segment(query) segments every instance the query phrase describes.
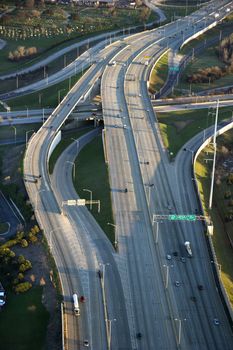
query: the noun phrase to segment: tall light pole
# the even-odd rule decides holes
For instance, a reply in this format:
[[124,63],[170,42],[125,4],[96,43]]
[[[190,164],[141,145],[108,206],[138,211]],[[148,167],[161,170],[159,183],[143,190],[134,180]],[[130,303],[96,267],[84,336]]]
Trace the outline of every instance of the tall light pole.
[[71,138],[72,140],[76,142],[77,148],[77,152],[78,154],[79,146],[79,140],[77,140],[73,138]]
[[111,341],[112,327],[111,325],[114,320],[115,323],[116,319],[113,319],[109,320],[111,319],[106,319],[106,321],[108,325],[108,335],[107,339],[108,341],[108,350],[112,349],[111,348]]
[[115,229],[115,230],[114,233],[115,231],[114,244],[116,250],[118,245],[117,228],[117,225],[113,224],[108,222],[107,225],[110,225],[114,227]]
[[14,143],[16,144],[17,131],[16,127],[12,125],[11,128],[14,128]]
[[83,189],[83,191],[91,193],[90,194],[90,210],[92,210],[92,191],[87,189]]
[[192,165],[194,161],[194,151],[190,149],[186,148],[185,148],[182,150],[190,152],[192,156]]
[[153,184],[149,184],[145,186],[148,187],[149,191],[148,189],[148,207],[150,204],[151,190],[151,188],[154,188],[154,184],[152,183]]
[[34,128],[33,130],[26,131],[26,147],[27,149],[28,137],[28,133],[30,132],[34,132]]
[[169,288],[168,287],[169,272],[169,266],[167,265],[163,265],[164,268],[166,268],[165,283],[165,289]]
[[58,104],[60,104],[60,92],[64,90],[65,89],[59,89],[58,92]]
[[[177,322],[178,322],[178,345],[180,345],[181,341],[181,332],[182,320],[179,318],[175,318],[174,321]],[[182,319],[185,321],[186,321],[186,318]]]
[[73,177],[75,181],[75,163],[71,161],[67,161],[65,162],[69,163],[73,165]]
[[215,170],[216,156],[216,149],[217,151],[216,139],[217,127],[218,119],[219,101],[220,100],[217,100],[216,113],[215,121],[214,134],[213,142],[214,150],[213,166],[212,171],[211,184],[209,200],[209,209],[213,209],[212,208],[213,193],[214,183]]

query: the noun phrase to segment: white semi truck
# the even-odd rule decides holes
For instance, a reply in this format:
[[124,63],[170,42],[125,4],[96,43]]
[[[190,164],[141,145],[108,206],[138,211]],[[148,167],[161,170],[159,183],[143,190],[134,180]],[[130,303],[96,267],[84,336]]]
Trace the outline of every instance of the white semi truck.
[[189,241],[185,241],[184,245],[189,256],[190,257],[192,257],[192,253],[191,246]]
[[80,314],[79,303],[77,294],[73,294],[73,298],[74,312],[75,316],[79,316]]

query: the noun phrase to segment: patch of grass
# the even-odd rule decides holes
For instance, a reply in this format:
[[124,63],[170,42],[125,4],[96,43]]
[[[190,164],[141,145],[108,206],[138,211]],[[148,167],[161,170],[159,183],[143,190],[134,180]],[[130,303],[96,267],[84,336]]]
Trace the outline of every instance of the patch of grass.
[[93,200],[100,200],[101,210],[98,214],[98,206],[93,204],[91,213],[112,242],[114,242],[114,227],[106,224],[109,222],[114,223],[111,203],[109,179],[108,174],[108,169],[105,163],[101,135],[100,135],[82,149],[75,163],[76,170],[75,187],[77,192],[81,198],[90,199],[90,193],[83,191],[84,188],[93,191]]
[[[187,6],[187,9],[186,6],[177,6],[177,3],[176,6],[157,6],[159,7],[163,10],[167,18],[167,20],[163,23],[167,23],[172,21],[180,17],[183,17],[197,10],[197,7],[195,6]],[[179,5],[181,5],[180,3]]]
[[1,234],[5,233],[8,229],[9,227],[7,223],[0,223],[0,234]]
[[56,147],[52,153],[49,160],[49,173],[52,174],[57,160],[64,149],[68,147],[72,142],[74,142],[73,138],[76,139],[83,135],[92,129],[91,125],[90,127],[86,127],[78,131],[72,132],[63,133],[62,138],[60,142]]
[[49,319],[49,314],[41,302],[42,298],[42,287],[35,287],[26,293],[20,295],[16,295],[11,292],[7,292],[7,301],[5,306],[0,313],[0,328],[1,350],[32,350],[41,350],[45,345],[47,327]]
[[[102,8],[87,8],[83,9],[79,9],[79,16],[77,20],[68,19],[68,24],[76,27],[77,29],[73,32],[69,34],[53,35],[49,37],[41,37],[35,36],[31,38],[13,40],[6,37],[7,45],[0,52],[0,59],[1,63],[0,72],[3,73],[15,69],[21,69],[31,65],[45,58],[52,53],[57,51],[66,46],[83,39],[99,34],[120,28],[142,24],[141,16],[142,8],[136,9],[116,9],[113,15],[110,13],[110,9]],[[27,46],[25,47],[35,46],[38,48],[39,54],[35,57],[18,62],[10,62],[8,59],[8,55],[9,51],[14,51],[19,46]],[[59,28],[64,27],[64,22],[53,18],[53,24]],[[157,17],[152,11],[150,15],[145,21],[146,22],[154,21]],[[66,6],[64,8],[66,12],[70,13],[74,12],[74,8]],[[6,27],[10,29],[15,26],[14,16],[12,24]],[[43,27],[46,27],[45,23],[46,19],[37,19],[43,23]],[[47,25],[51,28],[51,18],[49,18]],[[27,27],[33,27],[33,21],[27,24]],[[22,23],[17,25],[23,28],[25,23]]]
[[[185,143],[194,136],[198,133],[214,123],[214,116],[208,116],[208,109],[196,109],[198,110],[179,111],[175,112],[159,113],[157,111],[157,115],[162,136],[164,144],[167,148],[170,155],[175,156]],[[224,107],[219,109],[219,121],[231,118],[232,112],[232,107]]]
[[[35,131],[35,132],[40,128],[41,124],[39,123],[34,123],[32,124],[27,124],[17,125],[13,126],[16,128],[16,140],[19,138],[24,138],[24,143],[26,140],[26,132],[31,130],[32,130],[30,133],[28,132],[28,141],[31,135],[32,137],[33,132]],[[14,140],[15,130],[12,126],[1,126],[0,129],[0,139],[2,140],[6,140],[10,139]]]
[[[232,306],[233,306],[233,272],[232,268],[233,264],[233,257],[232,250],[227,233],[233,238],[233,229],[232,222],[227,223],[224,221],[225,213],[227,210],[227,202],[224,198],[224,193],[226,189],[226,185],[224,181],[219,184],[214,187],[213,205],[212,210],[208,209],[209,194],[210,188],[210,181],[212,169],[212,163],[206,163],[205,160],[207,151],[211,152],[209,147],[203,150],[199,156],[196,163],[195,170],[198,182],[198,186],[206,216],[210,214],[214,228],[213,242],[218,262],[221,266],[221,278],[226,290]],[[217,138],[217,143],[218,145],[226,141],[226,137],[231,136],[230,148],[232,144],[233,131],[232,130]],[[227,187],[227,188],[233,191],[233,185],[227,186]],[[220,155],[218,151],[217,160]]]
[[[26,98],[21,96],[13,99],[8,100],[8,104],[11,108],[11,110],[26,109],[29,105],[31,109],[32,108],[51,107],[56,107],[68,92],[76,83],[82,75],[82,72],[73,76],[69,79],[67,79],[59,83],[53,85],[47,88],[41,90],[37,92],[26,95]],[[83,71],[85,72],[87,70],[87,69]],[[58,98],[60,94],[60,99]]]
[[149,86],[149,91],[154,94],[155,93],[159,91],[163,86],[165,83],[167,79],[168,73],[168,52],[167,52],[158,60],[156,64],[153,68],[150,79]]

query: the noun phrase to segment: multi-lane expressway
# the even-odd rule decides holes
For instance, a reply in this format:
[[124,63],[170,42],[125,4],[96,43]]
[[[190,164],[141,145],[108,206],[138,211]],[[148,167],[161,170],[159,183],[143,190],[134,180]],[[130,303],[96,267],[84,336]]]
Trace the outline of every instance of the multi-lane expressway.
[[[163,30],[143,33],[111,46],[101,53],[103,60],[93,65],[52,114],[35,136],[31,140],[26,153],[24,163],[26,187],[40,224],[43,228],[54,253],[60,274],[65,298],[66,322],[66,345],[69,350],[82,347],[82,339],[88,338],[92,349],[99,350],[107,348],[105,333],[105,322],[108,336],[110,328],[112,337],[111,349],[174,349],[180,346],[184,349],[232,349],[232,334],[220,300],[215,288],[201,227],[159,222],[152,227],[151,215],[165,213],[171,207],[178,212],[193,208],[193,200],[189,201],[187,196],[183,198],[173,165],[169,164],[160,136],[146,89],[145,56],[158,57],[169,46],[177,47],[188,37],[215,20],[212,14],[207,18],[208,9],[166,26]],[[96,244],[93,256],[85,251],[91,252],[93,248],[93,228],[95,223],[80,212],[69,207],[65,208],[67,215],[61,215],[61,190],[54,194],[54,185],[47,174],[47,159],[50,145],[62,124],[82,97],[96,80],[104,66],[112,58],[112,63],[106,70],[102,79],[103,112],[105,121],[107,147],[114,210],[118,236],[118,254],[112,254],[112,249],[104,240],[99,228],[96,237],[101,237],[108,252],[103,255],[100,245]],[[184,264],[175,259],[169,264],[165,259],[166,253],[176,250],[183,254],[183,241],[188,238],[192,241],[195,257]],[[82,316],[77,320],[72,314],[71,295],[77,289],[86,291],[88,298],[87,303],[82,308]],[[105,276],[107,311],[102,305],[101,292],[98,280],[91,277],[96,271],[100,262],[108,272]],[[224,18],[225,8],[221,9],[227,2],[222,0],[221,4],[211,3]],[[201,295],[197,289],[197,283],[205,284],[205,289]],[[217,328],[213,323],[214,316],[221,320],[221,326]],[[67,188],[63,196],[76,195]],[[182,198],[182,202],[175,203],[175,198]],[[177,279],[181,283],[178,288],[174,283]],[[135,338],[138,332],[142,333],[142,338]],[[198,298],[196,303],[190,300],[194,296]],[[187,174],[185,169],[182,174],[186,179]],[[86,238],[85,229],[90,233]],[[108,321],[103,320],[107,316]]]

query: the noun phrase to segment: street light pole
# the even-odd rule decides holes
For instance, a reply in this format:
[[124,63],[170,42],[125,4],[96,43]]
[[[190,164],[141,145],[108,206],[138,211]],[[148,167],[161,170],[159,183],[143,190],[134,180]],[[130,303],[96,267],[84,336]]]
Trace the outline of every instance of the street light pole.
[[169,266],[168,265],[164,265],[162,266],[166,268],[165,286],[165,289],[169,288],[168,287],[169,272]]
[[90,210],[92,210],[92,191],[87,189],[83,189],[83,191],[91,193],[90,194]]
[[111,348],[111,337],[112,331],[111,327],[112,329],[111,323],[114,321],[116,321],[116,319],[111,319],[113,320],[106,319],[106,321],[108,325],[108,350],[112,349]]
[[77,140],[73,138],[71,138],[72,140],[76,142],[77,146],[77,152],[78,154],[79,146],[79,140]]
[[16,144],[17,131],[16,127],[12,125],[11,127],[14,128],[14,141],[15,139],[14,143]]
[[181,319],[176,318],[173,320],[178,322],[178,345],[180,345],[181,339]]
[[214,147],[214,151],[213,166],[212,171],[211,184],[209,200],[209,209],[213,209],[212,208],[213,193],[214,183],[215,169],[216,157],[216,153],[217,149],[216,140],[217,127],[218,119],[219,101],[220,100],[217,100],[216,113],[215,121],[214,134],[213,143]]
[[75,181],[75,163],[71,161],[67,161],[65,162],[69,163],[73,165],[73,177]]
[[26,131],[26,147],[27,149],[28,137],[28,133],[34,131],[34,129],[32,130]]
[[115,229],[115,237],[114,244],[116,250],[118,245],[117,228],[117,225],[113,224],[108,222],[107,225],[110,225],[114,227]]

